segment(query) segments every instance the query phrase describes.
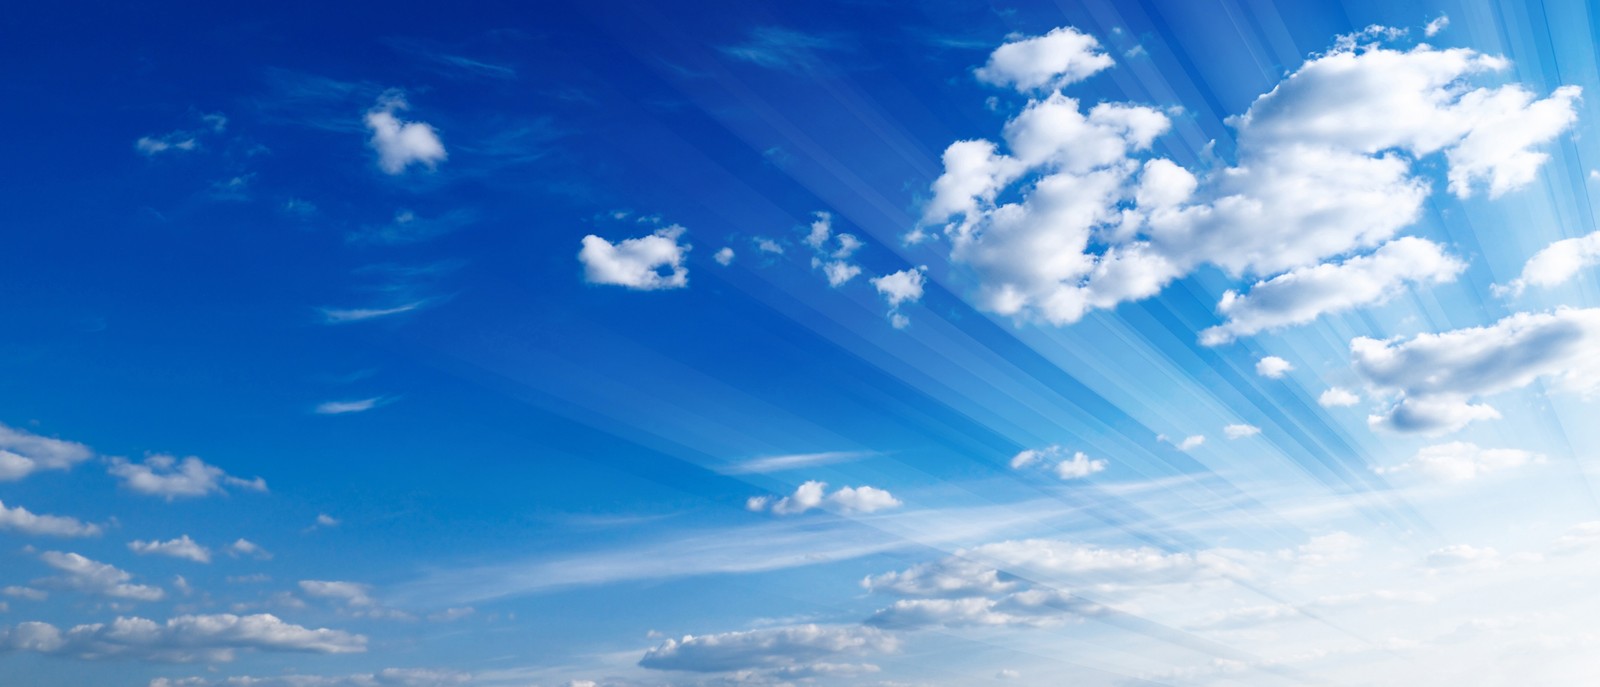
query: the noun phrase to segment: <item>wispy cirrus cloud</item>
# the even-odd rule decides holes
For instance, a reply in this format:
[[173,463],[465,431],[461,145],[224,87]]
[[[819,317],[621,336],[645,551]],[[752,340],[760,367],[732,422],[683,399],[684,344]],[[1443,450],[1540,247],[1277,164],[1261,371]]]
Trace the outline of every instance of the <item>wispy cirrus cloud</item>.
[[379,396],[365,399],[346,401],[330,401],[319,404],[313,409],[314,413],[324,415],[338,415],[365,412],[392,401],[389,397]]

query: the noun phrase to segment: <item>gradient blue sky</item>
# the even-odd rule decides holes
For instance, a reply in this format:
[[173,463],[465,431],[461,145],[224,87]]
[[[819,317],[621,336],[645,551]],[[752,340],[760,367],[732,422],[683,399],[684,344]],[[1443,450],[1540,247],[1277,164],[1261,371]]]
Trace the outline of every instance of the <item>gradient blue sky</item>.
[[474,3],[433,8],[355,3],[14,5],[0,22],[6,157],[0,199],[0,682],[31,685],[340,687],[419,686],[1583,684],[1599,678],[1600,507],[1594,393],[1600,391],[1600,263],[1596,20],[1583,3],[1145,1],[1042,3]]

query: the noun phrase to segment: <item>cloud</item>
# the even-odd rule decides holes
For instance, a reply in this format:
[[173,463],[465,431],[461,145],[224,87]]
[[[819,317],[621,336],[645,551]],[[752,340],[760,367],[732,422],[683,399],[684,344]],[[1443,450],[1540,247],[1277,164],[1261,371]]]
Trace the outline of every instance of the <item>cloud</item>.
[[1062,480],[1082,479],[1106,469],[1108,461],[1097,459],[1090,459],[1083,451],[1071,452],[1059,445],[1052,445],[1039,449],[1026,449],[1014,455],[1008,464],[1014,469],[1022,469],[1039,464],[1049,464],[1048,468]]
[[239,538],[226,549],[229,555],[236,558],[241,557],[250,557],[259,560],[269,560],[274,556],[257,544],[243,538]]
[[1318,398],[1318,404],[1326,408],[1354,406],[1361,401],[1360,397],[1354,393],[1341,387],[1331,387],[1320,394]]
[[1529,285],[1544,288],[1557,286],[1568,281],[1584,269],[1600,264],[1600,231],[1583,236],[1556,241],[1536,253],[1525,263],[1520,276],[1505,286],[1495,285],[1492,290],[1501,295],[1520,295]]
[[351,401],[330,401],[319,404],[313,411],[318,414],[331,415],[366,412],[385,402],[386,398],[381,396]]
[[33,584],[73,590],[119,600],[136,601],[156,601],[164,598],[166,592],[158,587],[129,583],[133,575],[111,565],[89,559],[79,554],[47,551],[40,554],[40,560],[60,572],[57,576],[36,580]]
[[1280,379],[1288,372],[1294,369],[1293,365],[1286,360],[1276,356],[1267,356],[1259,359],[1255,366],[1256,373],[1261,376],[1272,379]]
[[[816,252],[811,262],[813,269],[821,268],[831,287],[837,288],[861,274],[862,270],[859,266],[849,262],[849,258],[864,244],[852,234],[844,233],[834,234],[832,228],[832,214],[824,211],[817,211],[805,241]],[[834,238],[834,246],[830,249],[827,244],[830,238]]]
[[0,629],[0,651],[26,651],[88,659],[126,658],[167,662],[231,662],[238,650],[254,650],[335,654],[363,652],[366,646],[366,637],[332,629],[311,629],[285,622],[270,614],[247,615],[215,614],[176,616],[162,623],[138,617],[120,617],[109,623],[82,624],[63,631],[48,623],[28,622]]
[[352,309],[332,308],[320,308],[325,322],[329,324],[338,324],[363,321],[396,315],[413,311],[427,304],[427,300],[419,300],[388,308],[356,308]]
[[153,156],[165,153],[188,152],[200,149],[200,137],[224,132],[228,120],[224,115],[214,113],[200,116],[201,123],[205,126],[199,129],[180,130],[157,136],[144,136],[137,139],[134,145],[136,151],[147,156]]
[[732,58],[770,69],[799,73],[816,71],[825,66],[824,53],[844,51],[848,45],[835,38],[805,33],[779,27],[758,27],[750,30],[747,39],[742,43],[720,47],[719,51]]
[[340,520],[326,514],[318,514],[315,520],[313,527],[334,527],[340,525]]
[[785,252],[783,246],[769,238],[763,237],[754,240],[758,251],[771,254],[781,255]]
[[433,217],[423,217],[408,209],[401,209],[396,212],[392,220],[385,224],[367,227],[346,235],[346,241],[354,244],[399,245],[422,243],[452,233],[473,223],[479,216],[470,210],[457,210]]
[[73,517],[34,514],[21,506],[7,507],[0,500],[0,530],[8,530],[30,535],[66,537],[78,537],[97,536],[102,532],[98,525],[82,522]]
[[1519,449],[1486,449],[1467,442],[1451,442],[1421,448],[1410,460],[1391,467],[1379,467],[1374,470],[1380,474],[1392,474],[1413,472],[1429,480],[1444,482],[1456,482],[1467,481],[1493,473],[1508,470],[1543,461],[1542,455]]
[[1449,26],[1450,20],[1448,16],[1443,14],[1428,22],[1424,28],[1424,34],[1428,37],[1433,37]]
[[33,601],[41,601],[48,598],[48,594],[41,590],[21,586],[11,585],[0,590],[5,596]]
[[1261,428],[1247,424],[1231,424],[1224,427],[1224,434],[1231,440],[1240,439],[1258,435],[1262,432]]
[[1058,591],[1043,589],[1030,589],[994,598],[978,597],[957,598],[903,599],[873,614],[866,622],[872,626],[897,629],[909,629],[933,626],[950,627],[973,626],[1045,626],[1059,623],[1065,615],[1091,616],[1106,611],[1105,606]]
[[300,590],[309,597],[332,600],[341,603],[346,611],[356,616],[380,619],[397,620],[415,620],[413,616],[406,612],[384,606],[371,596],[371,586],[366,584],[344,581],[302,580],[299,584]]
[[171,678],[155,678],[146,687],[443,687],[468,684],[472,678],[470,674],[452,670],[415,668],[387,668],[371,673],[357,673],[345,675],[321,675],[299,674],[268,676],[234,676],[217,678],[203,677]]
[[189,536],[185,534],[176,539],[165,541],[152,541],[136,540],[129,542],[128,548],[135,553],[142,555],[156,554],[189,560],[200,563],[209,563],[211,559],[211,553],[207,548],[192,540]]
[[717,251],[713,256],[716,261],[723,266],[727,266],[731,264],[735,258],[735,254],[732,248],[728,247],[724,247]]
[[920,266],[873,278],[871,282],[880,295],[884,297],[889,307],[888,315],[893,326],[898,329],[902,329],[909,325],[909,319],[899,311],[904,303],[914,303],[922,298],[925,279],[925,268]]
[[827,483],[813,480],[801,484],[792,495],[774,499],[767,497],[753,497],[747,500],[747,509],[754,511],[770,510],[774,515],[797,515],[826,505],[843,513],[869,513],[897,507],[903,504],[887,491],[868,486],[854,487],[843,487],[830,494],[826,492]]
[[149,455],[142,463],[134,463],[119,457],[111,459],[108,473],[118,478],[123,487],[141,494],[163,497],[169,501],[179,497],[197,497],[215,493],[223,493],[227,487],[263,492],[267,490],[266,482],[259,477],[248,480],[228,475],[221,469],[208,464],[193,456],[179,460],[168,454]]
[[832,451],[824,452],[778,455],[758,458],[730,465],[719,469],[722,474],[762,474],[851,461],[878,455],[871,451]]
[[1042,36],[1021,38],[1009,41],[993,51],[986,64],[974,72],[979,80],[997,86],[1012,86],[1021,92],[1045,89],[1055,90],[1080,81],[1113,65],[1113,60],[1102,51],[1097,40],[1070,27],[1057,28]]
[[584,264],[586,279],[589,283],[615,285],[637,290],[656,290],[682,288],[688,286],[688,270],[683,261],[691,246],[677,242],[686,230],[677,224],[657,230],[649,236],[625,239],[615,244],[593,234],[583,237],[579,260]]
[[[974,305],[991,312],[1058,325],[1074,323],[1090,312],[1157,295],[1170,282],[1209,264],[1235,279],[1253,277],[1258,283],[1247,294],[1226,296],[1220,308],[1228,321],[1208,332],[1208,343],[1313,319],[1322,313],[1382,302],[1405,285],[1453,279],[1459,263],[1421,240],[1394,242],[1397,233],[1415,222],[1432,189],[1413,164],[1431,155],[1443,156],[1449,190],[1463,199],[1485,185],[1491,198],[1529,184],[1549,155],[1535,150],[1571,127],[1580,90],[1566,85],[1541,99],[1519,84],[1479,86],[1473,80],[1509,68],[1506,60],[1465,49],[1438,50],[1422,44],[1405,51],[1351,41],[1310,59],[1230,122],[1238,132],[1237,160],[1200,177],[1164,159],[1147,159],[1153,140],[1170,128],[1169,114],[1149,107],[1107,101],[1088,107],[1057,91],[1034,97],[1002,129],[1005,150],[988,140],[956,141],[944,152],[944,167],[910,243],[928,238],[935,228],[950,244],[950,259],[974,280]],[[1048,69],[1018,83],[1052,85]],[[1427,262],[1406,260],[1427,253]]]
[[639,666],[650,669],[701,672],[718,672],[754,669],[786,668],[837,656],[896,651],[898,645],[896,638],[878,629],[860,626],[830,626],[807,624],[798,626],[741,631],[669,639],[646,652],[639,662]]
[[19,480],[41,470],[67,470],[77,464],[87,460],[94,454],[83,444],[41,436],[0,424],[0,482]]
[[1437,433],[1454,431],[1475,420],[1499,418],[1499,412],[1488,404],[1472,403],[1473,399],[1525,386],[1542,377],[1555,389],[1587,394],[1600,388],[1600,358],[1592,354],[1600,344],[1600,309],[1561,308],[1547,313],[1515,313],[1489,326],[1385,340],[1358,337],[1349,344],[1355,371],[1370,384],[1400,397],[1390,408],[1368,418],[1371,425],[1403,432]]
[[369,144],[378,154],[378,163],[381,170],[390,175],[401,175],[411,164],[419,164],[430,169],[447,159],[448,155],[434,128],[427,123],[403,121],[395,113],[407,110],[409,105],[403,95],[392,91],[383,95],[375,106],[366,113],[365,124],[372,134]]
[[1404,237],[1385,244],[1372,254],[1350,258],[1341,263],[1328,263],[1292,270],[1266,281],[1256,283],[1247,293],[1225,291],[1217,310],[1227,318],[1223,324],[1201,331],[1200,342],[1206,345],[1217,345],[1260,332],[1308,322],[1323,314],[1340,312],[1387,301],[1411,283],[1438,283],[1452,281],[1467,265],[1445,253],[1438,245],[1424,239]]

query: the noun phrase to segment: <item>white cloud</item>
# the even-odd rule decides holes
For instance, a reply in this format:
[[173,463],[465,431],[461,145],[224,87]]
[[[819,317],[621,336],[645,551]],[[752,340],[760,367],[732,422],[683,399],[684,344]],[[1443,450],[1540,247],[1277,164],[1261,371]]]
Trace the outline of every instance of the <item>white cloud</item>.
[[382,396],[352,401],[330,401],[319,404],[313,411],[318,414],[330,415],[356,413],[363,412],[375,408],[387,400]]
[[[1416,265],[1394,255],[1437,248],[1419,241],[1397,243],[1368,256],[1414,222],[1430,192],[1427,179],[1413,172],[1413,161],[1442,153],[1451,192],[1464,198],[1485,185],[1491,198],[1529,184],[1548,155],[1535,150],[1572,126],[1579,91],[1564,86],[1542,100],[1520,85],[1476,86],[1469,80],[1507,69],[1507,60],[1464,49],[1437,50],[1423,44],[1403,52],[1351,40],[1309,60],[1231,121],[1238,132],[1238,159],[1200,179],[1169,161],[1140,159],[1169,124],[1167,114],[1148,107],[1104,102],[1087,109],[1059,92],[1034,99],[1003,128],[1007,154],[991,141],[958,141],[945,150],[945,166],[919,226],[906,240],[921,241],[936,226],[949,241],[951,262],[970,269],[978,308],[1064,326],[1092,311],[1155,295],[1169,282],[1210,264],[1234,278],[1255,277],[1257,290],[1224,300],[1229,322],[1209,334],[1213,344],[1247,333],[1308,321],[1325,312],[1381,302],[1407,283],[1440,281],[1458,272],[1457,262],[1440,254]],[[1001,191],[1014,187],[1016,198],[1002,203]],[[1392,36],[1383,29],[1366,36]]]
[[871,279],[873,286],[885,299],[889,306],[889,318],[895,328],[902,329],[909,325],[909,319],[899,311],[903,304],[917,302],[922,297],[925,280],[924,267],[915,267]]
[[1486,449],[1467,442],[1451,442],[1421,448],[1410,460],[1391,467],[1380,467],[1375,470],[1381,474],[1412,472],[1434,481],[1449,482],[1467,481],[1493,473],[1517,468],[1531,463],[1542,462],[1543,456],[1528,451],[1516,449]]
[[31,535],[70,537],[96,536],[102,532],[98,525],[83,522],[73,517],[34,514],[22,506],[8,507],[0,500],[0,530],[9,530]]
[[796,626],[704,635],[686,635],[678,639],[668,639],[645,653],[638,665],[649,669],[701,672],[717,672],[790,667],[836,656],[895,651],[899,644],[893,636],[874,628],[859,626],[829,626],[809,624]]
[[1432,37],[1436,35],[1441,31],[1449,26],[1450,20],[1448,16],[1443,14],[1428,22],[1424,28],[1424,34],[1428,37]]
[[1070,27],[1061,27],[1041,36],[1015,39],[1007,42],[993,52],[984,66],[976,70],[976,75],[981,81],[998,86],[1012,86],[1023,92],[1044,89],[1058,89],[1084,79],[1113,65],[1113,60],[1102,51],[1097,40]]
[[340,525],[340,520],[326,514],[318,514],[315,520],[314,526],[327,527],[334,527]]
[[1226,317],[1224,324],[1201,331],[1200,340],[1204,345],[1217,345],[1260,332],[1308,322],[1323,314],[1339,312],[1387,301],[1411,283],[1438,283],[1452,281],[1465,267],[1464,263],[1446,254],[1438,245],[1424,239],[1404,237],[1385,244],[1369,255],[1352,257],[1341,263],[1328,263],[1292,270],[1266,281],[1258,282],[1245,294],[1227,290],[1218,306],[1218,312]]
[[793,494],[774,500],[765,496],[752,497],[746,501],[747,509],[754,511],[768,510],[777,515],[797,515],[826,505],[845,513],[870,513],[897,507],[903,504],[887,491],[869,486],[853,487],[843,487],[831,493],[826,492],[827,483],[813,480],[801,484]]
[[[848,261],[852,254],[862,246],[862,242],[853,235],[845,233],[834,234],[832,228],[832,215],[824,211],[817,211],[805,241],[816,253],[811,262],[813,268],[821,268],[831,287],[839,287],[861,274],[862,268]],[[830,237],[834,239],[835,247],[830,250],[827,246]]]
[[862,272],[859,266],[842,261],[831,261],[820,264],[830,286],[836,288],[851,280]]
[[[345,675],[316,675],[300,673],[272,676],[257,676],[239,675],[215,678],[206,677],[158,678],[151,681],[147,687],[443,687],[468,684],[472,678],[470,674],[452,670],[417,668],[387,668],[371,673],[357,673]],[[595,683],[588,682],[589,687],[595,687]]]
[[257,544],[243,538],[239,538],[227,548],[229,555],[236,558],[241,557],[249,557],[261,560],[268,560],[272,558],[272,554]]
[[185,559],[201,563],[209,563],[211,559],[211,552],[207,548],[192,540],[189,536],[185,534],[176,539],[165,541],[152,541],[136,540],[129,542],[128,547],[131,551],[141,555],[156,554]]
[[1492,566],[1499,562],[1501,555],[1497,550],[1491,547],[1478,547],[1462,544],[1456,544],[1443,547],[1429,552],[1426,557],[1427,566],[1434,568],[1444,568],[1474,565],[1479,566]]
[[1319,394],[1318,403],[1325,408],[1354,406],[1361,401],[1360,397],[1354,393],[1341,387],[1332,387]]
[[1247,424],[1231,424],[1224,427],[1224,433],[1229,439],[1234,440],[1258,435],[1263,431],[1259,427]]
[[719,469],[724,474],[736,474],[769,473],[850,461],[871,457],[878,454],[870,451],[831,451],[823,452],[778,455],[762,457],[733,464]]
[[145,136],[138,139],[135,143],[135,149],[142,154],[149,156],[171,151],[193,151],[199,146],[197,139],[191,133],[180,131],[157,137]]
[[344,581],[301,580],[298,585],[306,595],[311,597],[338,600],[349,606],[356,607],[371,607],[376,605],[376,601],[370,597],[370,585]]
[[176,616],[163,623],[137,617],[120,617],[109,623],[84,624],[63,630],[47,623],[29,622],[0,629],[0,649],[62,655],[88,659],[127,658],[174,662],[230,662],[239,650],[254,650],[319,653],[351,653],[365,651],[366,637],[332,629],[311,629],[287,623],[270,614],[247,615],[217,614]]
[[[1180,441],[1172,443],[1176,448],[1182,451],[1187,451],[1200,446],[1206,441],[1204,435],[1190,435]],[[1168,440],[1164,436],[1157,439]]]
[[1515,313],[1492,325],[1416,336],[1408,340],[1356,338],[1350,344],[1354,370],[1373,386],[1393,392],[1400,398],[1389,409],[1368,418],[1371,425],[1400,431],[1434,433],[1455,431],[1473,420],[1499,418],[1499,412],[1489,405],[1471,402],[1476,398],[1523,387],[1542,377],[1555,389],[1587,394],[1600,388],[1600,357],[1592,354],[1600,344],[1600,309],[1561,308],[1547,313]]
[[755,240],[755,244],[758,251],[766,253],[780,255],[784,253],[783,246],[769,238],[762,237]]
[[731,264],[735,258],[735,254],[732,248],[728,247],[724,247],[717,251],[713,256],[716,261],[723,266],[727,266]]
[[1256,373],[1261,376],[1272,379],[1282,378],[1286,373],[1294,369],[1293,365],[1283,358],[1275,356],[1267,356],[1259,359],[1255,366]]
[[1026,449],[1013,456],[1009,463],[1013,469],[1021,469],[1037,464],[1046,463],[1048,468],[1058,477],[1063,480],[1081,479],[1105,470],[1108,464],[1105,460],[1091,459],[1082,451],[1072,452],[1059,445],[1051,445],[1040,449]]
[[108,473],[120,479],[123,487],[142,494],[162,497],[170,501],[178,497],[195,497],[224,492],[226,486],[260,492],[267,491],[266,483],[259,477],[248,480],[228,475],[221,469],[205,463],[197,457],[192,456],[179,460],[169,455],[155,454],[137,464],[120,457],[111,458]]
[[5,596],[33,601],[41,601],[47,598],[48,594],[41,590],[23,586],[11,585],[0,590]]
[[688,270],[684,263],[686,255],[691,246],[677,242],[685,230],[681,225],[671,225],[657,230],[649,236],[625,239],[615,244],[593,234],[583,237],[579,259],[585,266],[586,279],[589,283],[616,285],[638,290],[655,290],[681,288],[688,286]]
[[413,311],[427,304],[427,300],[419,300],[388,308],[320,308],[326,323],[331,324],[338,324],[363,321],[401,314]]
[[1525,263],[1520,276],[1505,286],[1494,285],[1495,292],[1504,295],[1520,295],[1529,285],[1544,288],[1557,286],[1568,281],[1584,269],[1600,264],[1600,231],[1583,236],[1556,241],[1536,253]]
[[366,126],[373,133],[369,144],[379,154],[378,163],[381,170],[390,175],[400,175],[409,165],[418,164],[433,169],[438,163],[447,159],[448,155],[434,128],[427,123],[405,121],[395,115],[410,106],[402,95],[392,92],[384,95],[372,109],[367,112],[365,119]]
[[165,592],[158,587],[131,583],[132,575],[111,565],[92,560],[78,554],[53,551],[47,551],[40,554],[40,560],[60,572],[57,576],[36,580],[34,584],[68,589],[119,600],[136,601],[156,601],[164,598]]
[[41,436],[0,424],[0,482],[18,480],[40,470],[66,470],[88,459],[93,455],[91,450],[83,444]]

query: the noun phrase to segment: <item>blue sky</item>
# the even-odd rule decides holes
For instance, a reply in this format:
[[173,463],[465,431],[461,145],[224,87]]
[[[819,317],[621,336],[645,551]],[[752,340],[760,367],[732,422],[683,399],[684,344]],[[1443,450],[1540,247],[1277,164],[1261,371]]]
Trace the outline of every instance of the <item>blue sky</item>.
[[0,674],[27,685],[362,687],[428,686],[1578,684],[1600,673],[1592,622],[1600,528],[1593,395],[1600,390],[1596,135],[1600,63],[1583,4],[1100,2],[1079,3],[485,4],[427,10],[388,5],[13,7],[0,29],[9,152],[0,201]]

